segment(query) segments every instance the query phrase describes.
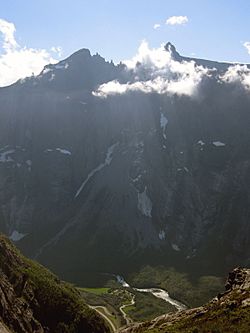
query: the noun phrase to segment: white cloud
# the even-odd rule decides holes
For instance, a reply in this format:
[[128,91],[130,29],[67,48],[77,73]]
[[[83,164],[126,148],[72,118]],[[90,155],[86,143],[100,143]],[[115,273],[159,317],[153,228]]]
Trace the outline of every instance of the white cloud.
[[188,21],[188,17],[186,16],[171,16],[173,17],[169,17],[166,21],[166,24],[169,25],[182,25],[187,23]]
[[153,27],[155,30],[160,28],[161,26],[161,25],[157,23],[156,24],[155,23]]
[[13,23],[0,19],[0,32],[3,36],[3,46],[4,50],[8,51],[9,50],[14,49],[19,46],[18,45],[14,37],[15,29],[16,31],[15,26]]
[[250,54],[250,42],[248,41],[247,41],[243,43],[243,45],[247,50],[248,54]]
[[[0,85],[1,87],[9,85],[13,83],[19,79],[27,77],[32,75],[32,74],[36,75],[40,73],[44,66],[49,63],[55,63],[59,61],[50,54],[50,52],[44,49],[39,49],[29,48],[25,46],[20,46],[17,42],[15,38],[15,25],[0,18],[0,35],[2,35],[2,45],[0,45]],[[60,57],[58,48],[55,48],[53,52],[56,51],[58,56]]]
[[220,77],[221,80],[226,83],[237,83],[242,85],[245,89],[250,91],[250,69],[245,65],[235,64],[237,65],[231,66],[229,67],[225,74]]
[[191,96],[195,94],[204,76],[209,75],[209,70],[201,66],[197,66],[194,61],[186,62],[188,61],[179,62],[174,60],[171,55],[171,53],[165,49],[163,44],[160,48],[150,49],[147,42],[143,41],[140,46],[136,55],[132,59],[124,61],[128,69],[134,73],[135,82],[121,84],[117,81],[112,81],[102,84],[94,94],[96,96],[104,98],[110,95],[123,94],[133,91],[140,91],[146,93],[150,93],[155,92],[161,94],[174,94]]
[[53,46],[52,48],[51,46],[51,51],[58,55],[60,57],[61,57],[63,52],[62,47],[58,46],[57,47]]

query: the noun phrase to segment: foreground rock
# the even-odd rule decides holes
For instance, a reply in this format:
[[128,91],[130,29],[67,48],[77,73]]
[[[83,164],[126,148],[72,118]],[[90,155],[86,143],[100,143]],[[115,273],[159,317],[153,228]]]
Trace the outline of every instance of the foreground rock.
[[250,269],[235,268],[229,275],[226,285],[226,289],[225,293],[219,295],[209,303],[201,307],[175,313],[165,315],[158,317],[151,321],[132,325],[120,331],[122,333],[145,333],[149,332],[180,333],[190,332],[195,333],[212,332],[221,333],[227,332],[248,333],[250,328]]
[[61,281],[50,272],[38,264],[23,257],[6,238],[0,235],[0,332],[8,333],[12,332],[25,333],[65,333],[89,332],[94,333],[110,332],[103,320],[84,303],[75,289],[67,283]]

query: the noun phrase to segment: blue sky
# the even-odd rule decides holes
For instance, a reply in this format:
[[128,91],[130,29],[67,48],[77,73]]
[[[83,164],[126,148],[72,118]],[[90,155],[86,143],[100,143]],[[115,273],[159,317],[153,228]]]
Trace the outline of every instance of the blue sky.
[[[250,0],[209,0],[128,0],[121,1],[117,0],[74,0],[70,1],[62,0],[8,0],[1,3],[0,18],[14,24],[16,29],[15,38],[19,46],[35,49],[44,49],[51,53],[51,47],[61,46],[63,59],[75,51],[84,47],[90,49],[92,53],[98,52],[107,59],[117,61],[130,58],[135,54],[141,41],[146,39],[151,47],[157,47],[164,42],[171,41],[182,55],[199,57],[222,61],[250,62],[250,55],[243,43],[250,41]],[[170,16],[186,16],[188,20],[185,24],[175,25],[164,24]],[[152,28],[156,23],[162,25],[157,29]],[[59,56],[52,53],[51,56],[55,58]]]

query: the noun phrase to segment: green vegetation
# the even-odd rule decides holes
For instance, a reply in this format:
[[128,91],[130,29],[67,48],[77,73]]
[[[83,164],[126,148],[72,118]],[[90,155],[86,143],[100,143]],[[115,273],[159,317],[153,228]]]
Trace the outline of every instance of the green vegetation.
[[[207,312],[202,312],[192,316],[182,316],[178,321],[171,324],[163,321],[158,323],[157,327],[149,328],[151,323],[145,323],[142,328],[137,330],[138,333],[172,333],[249,333],[250,323],[250,305],[243,307],[239,305],[246,296],[236,292],[231,294],[231,302],[225,302],[225,304],[218,304],[209,307]],[[250,290],[248,290],[248,298],[250,295]]]
[[[212,300],[201,307],[194,308],[190,310],[173,313],[160,317],[153,321],[149,321],[130,327],[130,332],[133,333],[213,333],[248,333],[250,326],[250,269],[236,268],[229,275],[226,285],[226,290],[224,293],[220,293],[217,298]],[[203,279],[202,283],[206,283],[206,279]]]
[[115,331],[119,328],[117,320],[115,316],[109,312],[109,311],[106,307],[100,306],[95,306],[97,307],[92,307],[96,310],[100,313],[101,313],[113,323],[113,326],[111,327],[110,323],[108,321],[108,323],[112,330],[114,330],[111,328],[116,328],[115,329]]
[[77,288],[81,291],[85,291],[91,293],[95,293],[93,294],[100,295],[107,294],[109,292],[110,288]]
[[55,276],[41,266],[29,260],[25,260],[27,265],[28,266],[22,269],[23,273],[27,276],[28,280],[32,284],[39,304],[39,308],[35,312],[40,321],[45,325],[52,328],[60,333],[61,327],[67,328],[68,332],[75,332],[83,319],[92,317],[94,312],[86,306],[76,290],[70,285],[68,283],[62,282]]
[[[124,319],[119,309],[122,305],[128,302],[129,298],[127,291],[120,288],[116,289],[108,288],[77,288],[80,292],[83,299],[90,305],[94,307],[98,307],[102,306],[106,308],[113,318],[110,318],[116,327],[122,327],[125,323]],[[106,292],[100,293],[101,289],[102,291],[106,290]]]
[[26,258],[13,246],[11,242],[4,237],[0,235],[0,267],[7,278],[13,285],[18,296],[22,298],[27,307],[30,307],[36,320],[41,323],[42,327],[48,327],[50,332],[56,333],[97,332],[107,332],[109,331],[103,319],[96,315],[96,313],[86,305],[79,293],[72,285],[61,281],[52,273],[39,264]]
[[[118,287],[117,283],[110,280],[105,287],[97,288],[75,288],[71,285],[61,281],[52,273],[37,263],[24,257],[6,238],[0,236],[0,267],[5,270],[11,280],[15,282],[15,288],[20,291],[22,298],[30,305],[35,318],[45,327],[49,327],[54,333],[87,332],[107,332],[103,319],[98,317],[95,312],[86,305],[85,301],[92,306],[105,314],[114,324],[118,328],[126,324],[119,307],[125,304],[129,305],[123,309],[133,321],[141,321],[150,320],[159,315],[175,311],[175,307],[164,301],[155,297],[149,293],[143,293],[127,288]],[[189,306],[197,306],[210,299],[223,289],[221,279],[213,276],[203,276],[194,281],[190,281],[187,274],[181,273],[173,269],[167,269],[163,267],[155,267],[146,266],[141,271],[130,276],[129,281],[133,286],[141,288],[159,287],[168,291],[172,297],[181,301]],[[133,295],[135,295],[135,305],[130,305]],[[28,286],[32,293],[27,293],[24,286]],[[171,329],[178,331],[179,327],[171,326]],[[34,296],[35,301],[30,298]]]
[[[89,305],[96,306],[100,305],[105,307],[113,314],[116,319],[115,325],[118,327],[124,326],[125,322],[120,310],[120,306],[128,304],[128,306],[123,309],[133,321],[140,321],[149,320],[153,318],[162,314],[171,312],[176,311],[175,307],[161,299],[156,298],[156,297],[149,293],[144,293],[138,292],[132,289],[124,288],[121,287],[117,288],[79,288],[83,297]],[[133,295],[135,295],[135,305],[130,305]]]
[[163,314],[176,311],[176,308],[170,304],[163,300],[156,297],[149,293],[134,292],[136,296],[135,299],[135,304],[131,306],[124,308],[124,310],[129,316],[133,321],[141,321],[150,320],[154,318]]
[[160,266],[156,267],[146,266],[137,273],[132,274],[129,278],[129,282],[134,286],[141,288],[158,287],[168,291],[171,297],[175,299],[180,301],[190,307],[194,307],[199,306],[205,303],[210,300],[214,297],[220,292],[224,289],[224,284],[222,279],[218,277],[212,276],[203,276],[194,281],[190,280],[187,274],[178,272],[172,268],[168,269],[164,267]]

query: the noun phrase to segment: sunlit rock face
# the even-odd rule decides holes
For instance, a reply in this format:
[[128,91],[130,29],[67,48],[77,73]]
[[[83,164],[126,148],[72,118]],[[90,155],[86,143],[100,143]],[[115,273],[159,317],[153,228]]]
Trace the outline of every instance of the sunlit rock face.
[[0,229],[28,254],[48,265],[65,277],[75,279],[82,271],[109,272],[124,272],[146,262],[178,266],[191,271],[221,272],[233,265],[250,262],[249,190],[250,186],[250,123],[248,79],[249,71],[245,65],[236,68],[232,65],[181,57],[170,43],[163,48],[152,50],[144,44],[136,56],[125,64],[114,65],[98,55],[93,56],[84,48],[58,64],[46,66],[40,75],[26,79],[0,91]]

